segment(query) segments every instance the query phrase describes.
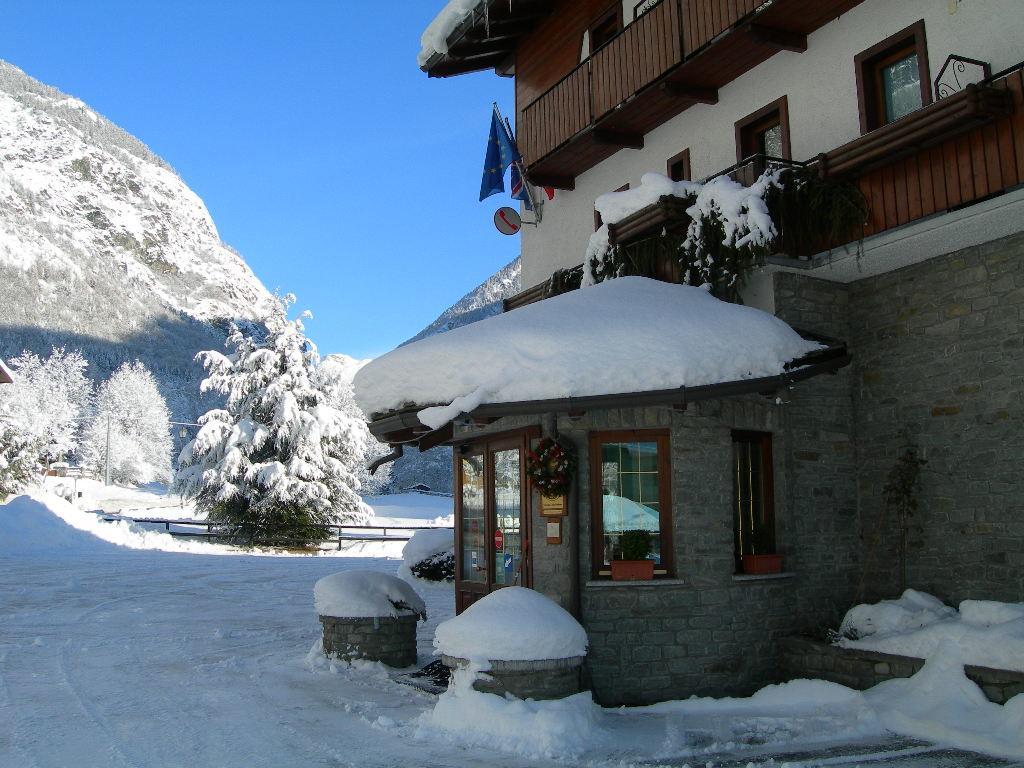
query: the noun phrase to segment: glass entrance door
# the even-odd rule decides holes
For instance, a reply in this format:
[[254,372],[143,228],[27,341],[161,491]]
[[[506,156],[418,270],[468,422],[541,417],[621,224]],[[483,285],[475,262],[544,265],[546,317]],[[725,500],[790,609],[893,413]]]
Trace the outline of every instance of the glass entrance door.
[[524,458],[528,437],[523,435],[481,442],[456,451],[455,460],[456,487],[455,491],[456,533],[456,611],[461,612],[481,596],[495,589],[511,585],[530,586],[529,521],[524,465]]

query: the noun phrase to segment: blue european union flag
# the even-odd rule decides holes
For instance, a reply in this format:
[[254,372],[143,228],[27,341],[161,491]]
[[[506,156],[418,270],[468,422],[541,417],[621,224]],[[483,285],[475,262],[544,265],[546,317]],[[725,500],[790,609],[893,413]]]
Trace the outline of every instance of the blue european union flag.
[[485,159],[479,200],[481,201],[496,193],[505,191],[503,180],[505,172],[512,163],[521,160],[520,155],[505,127],[501,122],[497,112],[492,111],[492,121]]

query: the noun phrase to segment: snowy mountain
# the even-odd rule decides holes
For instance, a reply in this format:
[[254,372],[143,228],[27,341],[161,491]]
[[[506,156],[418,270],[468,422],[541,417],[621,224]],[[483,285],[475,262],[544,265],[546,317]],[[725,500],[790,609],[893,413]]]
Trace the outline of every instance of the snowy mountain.
[[446,310],[428,326],[406,342],[406,344],[471,323],[489,316],[500,313],[502,300],[511,296],[520,291],[520,277],[521,265],[519,256],[483,283],[468,293]]
[[251,321],[272,297],[238,254],[222,243],[206,207],[165,162],[132,137],[81,102],[35,80],[11,65],[0,61],[0,307],[0,357],[13,358],[24,348],[45,354],[53,344],[81,350],[90,362],[89,376],[104,379],[122,360],[138,358],[154,371],[176,416],[194,417],[201,371],[191,359],[198,350],[222,347],[228,320]]
[[[501,302],[521,290],[521,265],[518,257],[439,315],[437,319],[405,343],[409,343],[471,323],[501,312]],[[411,451],[394,463],[392,473],[392,489],[399,490],[421,483],[437,491],[451,492],[451,448],[439,447],[422,453]],[[360,365],[365,361],[352,361]]]

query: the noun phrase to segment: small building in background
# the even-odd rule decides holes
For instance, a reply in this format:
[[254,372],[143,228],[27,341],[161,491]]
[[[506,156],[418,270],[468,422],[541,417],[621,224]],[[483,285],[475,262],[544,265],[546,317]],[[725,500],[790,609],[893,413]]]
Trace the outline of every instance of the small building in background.
[[12,384],[14,381],[14,377],[13,373],[6,365],[2,359],[0,359],[0,384]]

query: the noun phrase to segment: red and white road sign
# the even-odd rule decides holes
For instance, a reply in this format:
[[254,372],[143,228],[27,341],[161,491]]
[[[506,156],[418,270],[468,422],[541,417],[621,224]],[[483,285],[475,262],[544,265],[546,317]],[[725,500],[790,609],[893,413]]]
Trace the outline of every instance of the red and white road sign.
[[503,550],[504,538],[502,529],[496,529],[494,533],[494,544],[495,550],[499,552]]

